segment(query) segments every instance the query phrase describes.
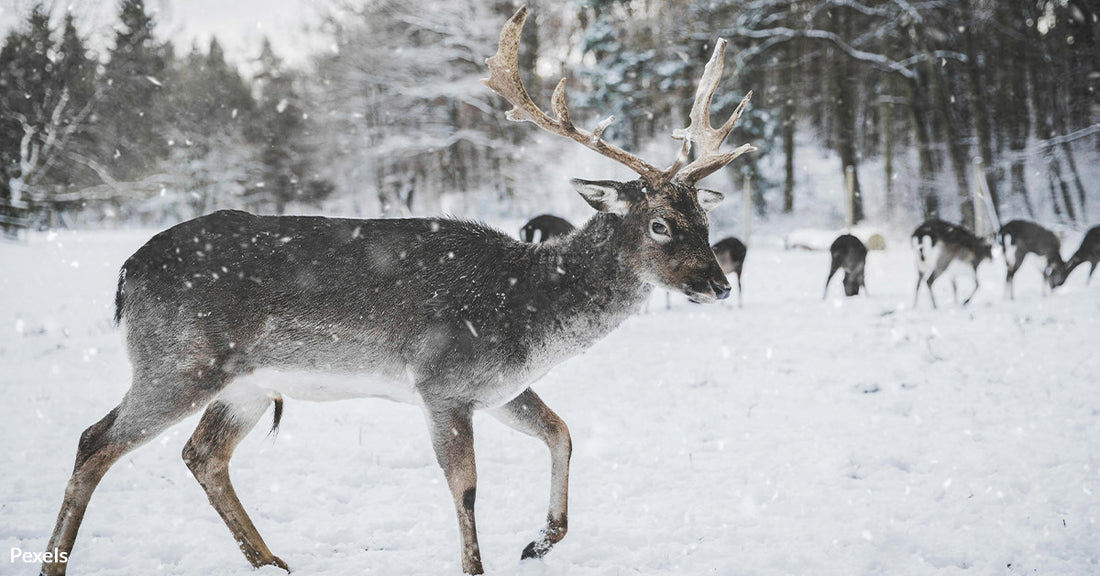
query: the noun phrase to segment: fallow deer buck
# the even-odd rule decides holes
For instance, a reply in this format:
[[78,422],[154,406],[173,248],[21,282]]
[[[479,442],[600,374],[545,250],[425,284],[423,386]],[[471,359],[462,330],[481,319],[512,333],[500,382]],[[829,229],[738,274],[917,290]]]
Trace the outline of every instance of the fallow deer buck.
[[521,238],[526,242],[531,242],[535,241],[537,232],[538,242],[545,242],[558,237],[563,236],[573,231],[575,227],[572,223],[560,217],[549,214],[543,214],[533,218],[524,225],[521,229]]
[[1086,286],[1090,283],[1094,272],[1100,259],[1100,226],[1096,226],[1088,230],[1080,246],[1067,262],[1065,273],[1067,277],[1074,269],[1082,264],[1086,263],[1090,263],[1090,269],[1086,281]]
[[[227,210],[182,223],[155,236],[124,263],[118,284],[116,318],[124,323],[133,373],[132,386],[119,405],[81,435],[75,465],[48,549],[70,554],[91,494],[112,463],[186,416],[206,408],[182,455],[252,565],[288,566],[269,550],[236,496],[227,470],[232,452],[274,400],[277,421],[283,395],[309,400],[380,396],[422,406],[434,450],[452,495],[462,540],[461,561],[465,574],[483,573],[474,518],[476,477],[471,420],[474,410],[485,410],[506,424],[547,443],[551,454],[551,494],[545,528],[523,551],[522,558],[542,557],[566,534],[570,437],[565,423],[528,387],[555,365],[578,354],[616,328],[648,298],[653,286],[678,291],[701,303],[727,298],[731,289],[708,244],[708,211],[722,201],[722,194],[695,187],[697,182],[754,148],[748,145],[723,153],[719,148],[747,104],[749,95],[719,130],[710,126],[710,105],[721,75],[725,41],[718,40],[696,94],[689,127],[674,134],[684,141],[673,165],[662,170],[601,139],[608,118],[591,133],[575,127],[567,110],[563,81],[553,94],[553,119],[532,103],[518,76],[517,52],[527,9],[522,8],[504,25],[486,84],[514,106],[507,116],[571,139],[636,171],[641,178],[628,182],[572,180],[574,187],[599,213],[559,243],[527,244],[479,224],[446,219],[365,220],[258,216]],[[50,576],[64,574],[66,564],[46,562],[41,571]],[[691,145],[699,146],[699,157],[687,163]]]
[[[962,264],[973,273],[974,289],[963,303],[964,307],[969,303],[979,288],[977,270],[982,261],[992,258],[992,247],[988,242],[978,237],[963,227],[938,219],[931,219],[921,224],[913,233],[912,242],[918,257],[918,277],[914,297],[914,308],[916,307],[922,280],[926,283],[933,308],[937,307],[933,291],[934,282],[954,263]],[[957,303],[957,287],[954,277],[951,278],[953,295]]]
[[1063,284],[1067,275],[1067,268],[1060,254],[1060,240],[1054,233],[1035,223],[1023,220],[1014,220],[1005,224],[999,231],[999,235],[1006,263],[1006,294],[1009,299],[1014,299],[1014,277],[1028,254],[1034,254],[1043,259],[1043,278],[1050,291]]
[[860,239],[850,234],[844,234],[835,239],[830,248],[831,264],[823,295],[823,299],[827,298],[827,290],[832,278],[838,270],[844,269],[843,284],[846,296],[856,296],[862,287],[866,295],[865,274],[865,268],[868,249]]

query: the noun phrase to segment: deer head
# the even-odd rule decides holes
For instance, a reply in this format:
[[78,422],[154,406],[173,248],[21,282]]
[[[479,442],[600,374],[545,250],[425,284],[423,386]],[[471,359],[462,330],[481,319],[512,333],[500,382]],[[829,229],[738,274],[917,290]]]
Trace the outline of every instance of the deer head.
[[[684,141],[676,159],[668,168],[661,169],[602,139],[603,132],[615,119],[610,115],[590,132],[574,126],[567,107],[564,77],[558,84],[552,96],[554,119],[538,107],[527,93],[519,76],[518,55],[520,38],[527,12],[522,6],[502,28],[497,53],[486,61],[491,76],[481,81],[514,106],[505,116],[512,121],[528,121],[551,133],[569,138],[636,171],[641,178],[629,182],[572,180],[572,184],[590,205],[598,211],[621,217],[625,234],[624,245],[631,247],[623,255],[637,271],[642,280],[662,288],[681,292],[697,302],[708,302],[728,297],[730,287],[710,247],[707,212],[723,201],[722,193],[696,187],[699,181],[755,148],[747,143],[729,152],[720,152],[722,143],[732,130],[751,97],[750,91],[728,120],[717,130],[710,125],[710,106],[722,73],[725,40],[718,40],[711,58],[706,66],[695,97],[688,127],[674,131],[671,137]],[[698,157],[688,164],[692,146],[697,147]]]

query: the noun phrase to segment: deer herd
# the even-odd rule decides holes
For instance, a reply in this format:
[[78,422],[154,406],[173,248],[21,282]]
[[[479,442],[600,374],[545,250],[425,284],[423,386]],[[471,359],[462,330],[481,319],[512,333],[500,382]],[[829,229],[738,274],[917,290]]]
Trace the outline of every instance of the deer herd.
[[[553,117],[535,105],[519,78],[517,56],[527,9],[521,8],[502,28],[497,53],[486,61],[491,75],[483,82],[512,106],[507,116],[576,142],[633,170],[640,177],[630,181],[572,179],[572,186],[597,213],[578,229],[554,215],[539,216],[522,229],[523,242],[479,223],[441,218],[362,220],[288,216],[259,216],[237,211],[221,211],[184,222],[154,236],[123,263],[117,284],[115,321],[123,327],[133,374],[130,388],[116,407],[83,432],[41,573],[47,576],[63,575],[92,493],[112,464],[191,414],[203,413],[181,456],[251,565],[290,568],[270,550],[236,495],[228,473],[232,452],[272,405],[277,428],[284,396],[309,400],[380,397],[420,406],[452,500],[459,527],[461,568],[467,574],[483,573],[474,514],[477,482],[472,429],[472,413],[483,410],[508,426],[544,442],[551,455],[549,507],[540,532],[522,551],[522,558],[544,557],[566,534],[571,439],[567,425],[529,387],[546,372],[600,340],[641,307],[655,287],[679,293],[698,303],[713,303],[731,295],[727,273],[740,277],[747,248],[734,237],[710,246],[708,213],[724,196],[696,183],[755,148],[747,144],[725,152],[721,148],[750,99],[751,91],[722,126],[711,126],[711,103],[722,73],[725,40],[717,41],[694,98],[689,126],[671,134],[683,142],[674,162],[662,169],[601,139],[612,117],[586,132],[569,117],[563,78],[551,96]],[[1059,258],[1057,238],[1034,224],[1012,221],[1002,231],[1010,281],[1025,253],[1046,257],[1048,285],[1055,288],[1078,264],[1100,260],[1100,236],[1094,228],[1068,264]],[[952,261],[975,267],[990,256],[990,245],[957,226],[930,220],[912,236],[920,256],[920,273],[930,287]],[[845,234],[832,245],[829,279],[842,268],[846,295],[862,290],[867,249],[856,237]]]
[[[1013,220],[1003,226],[997,234],[1007,267],[1005,289],[1007,298],[1014,299],[1014,276],[1029,254],[1036,256],[1042,265],[1045,285],[1050,290],[1059,287],[1078,266],[1088,263],[1090,267],[1086,280],[1088,285],[1100,259],[1100,226],[1093,227],[1086,233],[1078,250],[1067,260],[1063,260],[1060,253],[1061,241],[1054,233],[1033,222],[1022,220]],[[936,281],[954,266],[967,274],[973,282],[973,290],[962,302],[968,305],[980,286],[976,272],[982,262],[993,258],[992,244],[959,225],[935,218],[921,223],[910,237],[917,260],[918,275],[913,306],[917,305],[922,284],[926,286],[932,306],[938,307],[932,288]],[[837,237],[830,246],[830,268],[826,280],[823,298],[828,298],[828,286],[838,271],[845,271],[842,281],[846,297],[866,293],[865,271],[868,248],[858,237],[846,232]],[[724,273],[736,276],[738,291],[738,306],[742,306],[741,275],[747,249],[746,245],[736,237],[727,237],[711,246]],[[531,220],[520,231],[524,240],[530,242],[535,231],[541,231],[541,242],[559,238],[573,229],[572,224],[560,217],[544,214]],[[950,279],[954,298],[958,302],[957,285],[953,274]]]

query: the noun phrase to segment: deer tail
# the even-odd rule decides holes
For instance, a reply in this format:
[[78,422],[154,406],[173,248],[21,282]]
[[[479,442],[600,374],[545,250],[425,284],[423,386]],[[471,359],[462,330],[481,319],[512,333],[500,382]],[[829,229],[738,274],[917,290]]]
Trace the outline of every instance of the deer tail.
[[117,288],[115,296],[115,305],[114,322],[117,327],[122,320],[125,297],[124,287],[126,279],[126,267],[121,267],[119,274]]
[[277,437],[282,416],[283,410],[283,399],[281,395],[276,395],[274,398],[274,410],[272,427],[268,435]]

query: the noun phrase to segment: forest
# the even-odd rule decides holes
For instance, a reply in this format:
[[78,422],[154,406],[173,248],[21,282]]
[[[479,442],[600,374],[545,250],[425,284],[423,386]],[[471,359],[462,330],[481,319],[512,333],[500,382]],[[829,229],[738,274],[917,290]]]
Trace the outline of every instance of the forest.
[[[268,213],[319,211],[364,216],[435,214],[518,216],[553,208],[567,176],[624,177],[527,125],[505,121],[506,104],[481,84],[502,23],[519,3],[463,0],[343,0],[330,6],[319,31],[331,47],[291,68],[267,41],[248,56],[229,58],[215,38],[204,46],[177,46],[161,38],[155,15],[141,0],[121,0],[111,30],[84,29],[78,15],[46,2],[35,6],[4,36],[0,56],[0,207],[38,227],[170,223],[224,207]],[[556,81],[568,77],[573,117],[592,125],[611,114],[615,117],[604,138],[663,164],[676,154],[671,132],[686,125],[696,81],[717,37],[727,38],[726,75],[715,101],[715,119],[727,116],[749,89],[755,96],[729,142],[751,142],[760,149],[710,178],[710,187],[730,191],[750,190],[754,216],[811,219],[836,212],[843,201],[822,191],[849,187],[852,221],[911,222],[936,216],[973,226],[984,216],[1022,217],[1079,229],[1100,217],[1100,59],[1100,6],[1087,0],[820,0],[633,0],[532,1],[519,64],[533,98],[546,109]]]

